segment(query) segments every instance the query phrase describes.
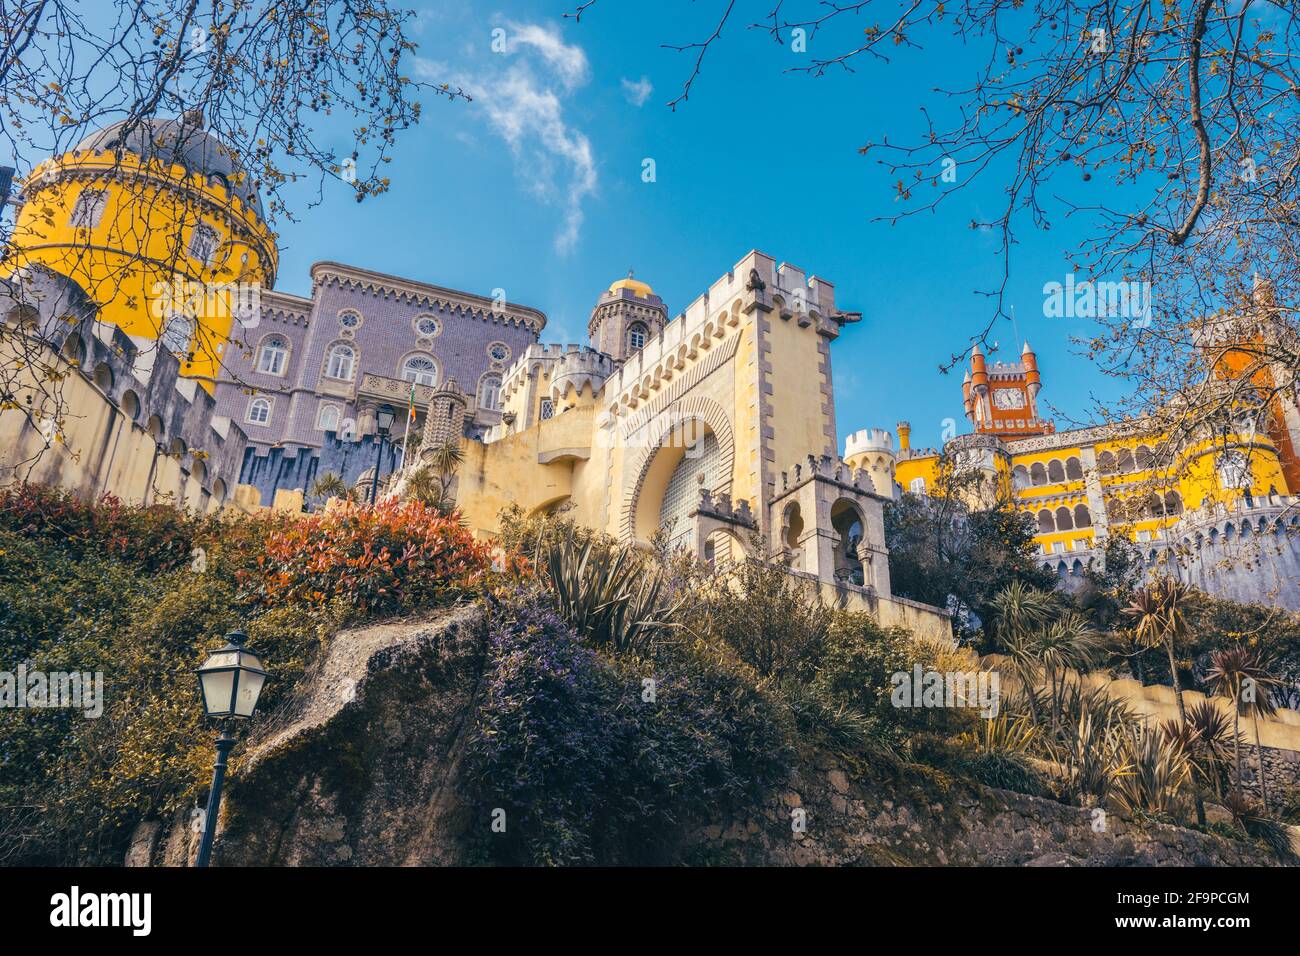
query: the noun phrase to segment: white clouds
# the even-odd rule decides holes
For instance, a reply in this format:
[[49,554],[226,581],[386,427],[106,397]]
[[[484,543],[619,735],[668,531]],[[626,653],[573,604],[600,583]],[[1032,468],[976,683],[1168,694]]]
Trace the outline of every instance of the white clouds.
[[588,77],[588,61],[581,46],[564,44],[558,29],[535,24],[511,24],[506,26],[507,51],[511,54],[519,53],[521,47],[533,47],[545,63],[558,77],[567,89],[572,89],[585,83]]
[[425,60],[416,63],[419,76],[430,79],[440,77],[464,89],[474,98],[473,109],[481,109],[490,126],[510,148],[521,178],[536,196],[563,208],[563,220],[554,242],[559,252],[570,252],[579,238],[584,217],[583,201],[597,189],[596,166],[590,140],[565,117],[565,101],[589,79],[589,64],[582,48],[565,43],[557,28],[545,25],[509,23],[493,36],[492,48],[501,51],[474,58],[472,66],[449,70],[445,65]]
[[621,81],[624,94],[630,103],[639,108],[645,104],[653,93],[653,87],[647,77],[642,76],[640,80],[634,81],[624,78]]

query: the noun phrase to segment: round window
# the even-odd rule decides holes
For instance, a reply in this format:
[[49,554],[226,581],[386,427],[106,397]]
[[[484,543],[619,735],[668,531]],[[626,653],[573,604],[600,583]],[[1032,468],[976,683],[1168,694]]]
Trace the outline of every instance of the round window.
[[510,351],[508,347],[501,343],[494,343],[488,348],[489,355],[494,362],[504,362],[510,357]]
[[356,329],[361,323],[361,316],[354,311],[345,311],[339,314],[339,322],[342,327],[346,329]]
[[431,316],[420,316],[414,321],[415,329],[419,335],[426,337],[434,337],[439,333],[440,327],[437,319]]

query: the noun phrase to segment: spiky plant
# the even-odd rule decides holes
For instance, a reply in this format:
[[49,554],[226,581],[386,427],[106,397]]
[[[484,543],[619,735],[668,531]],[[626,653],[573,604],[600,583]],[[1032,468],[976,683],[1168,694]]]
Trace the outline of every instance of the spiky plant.
[[1086,619],[1078,614],[1070,613],[1042,628],[1035,643],[1034,651],[1041,666],[1048,676],[1053,722],[1058,722],[1061,715],[1061,698],[1066,675],[1072,670],[1081,672],[1091,668],[1100,643],[1100,636]]
[[579,548],[570,539],[563,539],[544,549],[539,547],[535,560],[537,567],[543,570],[556,597],[558,612],[578,634],[594,644],[612,647],[620,651],[643,651],[677,627],[682,603],[664,601],[662,575],[648,565],[634,549],[624,546],[607,546],[590,539]]
[[1208,790],[1218,800],[1222,801],[1226,774],[1235,742],[1226,714],[1209,701],[1201,701],[1188,711],[1187,719],[1181,722],[1169,721],[1162,724],[1160,729],[1165,739],[1180,746],[1191,761],[1198,798],[1202,790]]
[[1267,716],[1276,710],[1271,699],[1271,690],[1281,683],[1270,673],[1270,660],[1242,644],[1214,650],[1211,654],[1211,664],[1205,679],[1213,694],[1228,698],[1233,706],[1234,728],[1234,757],[1236,768],[1236,789],[1241,792],[1243,780],[1240,729],[1240,716],[1244,713],[1253,715],[1259,765],[1261,794],[1265,811],[1267,811],[1267,797],[1264,778],[1264,769],[1258,729],[1258,714],[1263,713]]
[[1004,752],[1024,753],[1029,751],[1037,733],[1033,723],[1023,715],[1015,715],[1004,709],[995,717],[982,721],[978,732],[962,734],[958,739],[960,743],[982,753]]
[[1145,815],[1177,818],[1186,805],[1185,800],[1192,783],[1192,763],[1180,742],[1158,731],[1150,730],[1122,736],[1118,756],[1127,771],[1116,776],[1110,794],[1112,802],[1123,812],[1131,816]]

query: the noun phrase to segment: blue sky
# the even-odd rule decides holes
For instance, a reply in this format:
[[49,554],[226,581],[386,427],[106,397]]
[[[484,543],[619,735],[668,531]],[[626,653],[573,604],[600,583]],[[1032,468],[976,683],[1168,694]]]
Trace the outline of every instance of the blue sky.
[[[574,5],[561,0],[468,11],[460,4],[430,2],[417,23],[418,75],[457,82],[476,93],[472,104],[427,98],[422,126],[398,139],[390,193],[357,205],[342,184],[327,184],[325,201],[281,226],[280,289],[306,294],[310,263],[327,258],[485,294],[501,287],[510,300],[541,308],[551,317],[546,340],[584,341],[587,315],[600,291],[631,267],[663,296],[674,316],[752,247],[834,281],[841,308],[863,311],[864,321],[848,328],[832,349],[840,433],[910,419],[916,444],[938,444],[946,418],[963,430],[959,374],[940,375],[939,366],[987,322],[992,306],[976,290],[994,288],[1002,267],[993,237],[970,229],[970,221],[996,213],[1002,190],[992,178],[960,193],[946,209],[893,226],[872,219],[896,211],[891,180],[858,146],[874,138],[901,141],[919,132],[920,106],[946,110],[934,87],[969,83],[988,51],[935,35],[887,64],[861,62],[855,72],[815,78],[786,71],[807,59],[747,25],[756,12],[740,10],[708,55],[688,101],[669,111],[694,58],[660,46],[707,37],[720,3],[599,4],[577,24],[560,16]],[[1117,386],[1075,353],[1069,337],[1087,333],[1086,320],[1044,318],[1042,284],[1064,279],[1078,234],[1062,219],[1050,233],[1024,230],[1013,257],[1010,291],[1020,328],[1038,353],[1046,400],[1068,415],[1087,418],[1093,393],[1113,397]],[[865,24],[848,18],[841,29],[812,38],[814,50],[844,49]],[[1019,354],[1016,332],[1005,321],[995,332],[1005,358]],[[646,158],[654,159],[656,182],[641,179]],[[499,29],[507,52],[493,52],[493,29]]]

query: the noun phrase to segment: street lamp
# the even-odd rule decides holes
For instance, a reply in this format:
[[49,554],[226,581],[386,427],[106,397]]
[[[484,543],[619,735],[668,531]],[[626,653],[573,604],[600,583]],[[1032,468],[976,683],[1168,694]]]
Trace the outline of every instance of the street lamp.
[[208,867],[221,797],[227,757],[236,740],[233,730],[233,721],[247,719],[253,715],[267,676],[260,655],[244,647],[247,636],[240,628],[226,634],[227,645],[210,655],[197,671],[203,703],[207,716],[219,720],[221,731],[216,741],[217,754],[206,814],[203,834],[196,863],[196,867]]
[[380,467],[384,442],[387,437],[396,417],[395,409],[390,405],[384,404],[376,411],[376,422],[378,436],[376,462],[372,483],[370,502],[372,506],[376,503]]

